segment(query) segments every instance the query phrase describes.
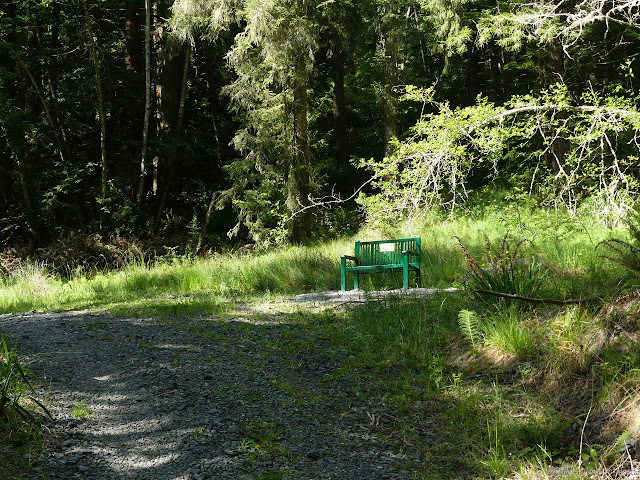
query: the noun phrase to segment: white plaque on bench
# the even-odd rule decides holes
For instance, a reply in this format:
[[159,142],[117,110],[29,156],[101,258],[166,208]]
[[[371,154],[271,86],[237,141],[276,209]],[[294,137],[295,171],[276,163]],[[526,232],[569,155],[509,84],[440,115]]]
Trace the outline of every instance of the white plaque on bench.
[[383,243],[379,244],[379,251],[382,252],[394,252],[395,250],[395,244],[393,243]]

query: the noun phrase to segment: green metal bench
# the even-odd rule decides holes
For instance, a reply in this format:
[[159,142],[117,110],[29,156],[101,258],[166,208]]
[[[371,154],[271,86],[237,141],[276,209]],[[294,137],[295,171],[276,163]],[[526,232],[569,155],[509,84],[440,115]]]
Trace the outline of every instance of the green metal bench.
[[354,274],[354,289],[359,289],[359,275],[363,274],[403,271],[403,289],[409,289],[409,271],[415,271],[416,284],[419,289],[421,283],[420,264],[421,255],[420,250],[420,237],[415,238],[359,242],[355,242],[354,256],[341,255],[341,290],[346,291],[346,276],[348,272]]

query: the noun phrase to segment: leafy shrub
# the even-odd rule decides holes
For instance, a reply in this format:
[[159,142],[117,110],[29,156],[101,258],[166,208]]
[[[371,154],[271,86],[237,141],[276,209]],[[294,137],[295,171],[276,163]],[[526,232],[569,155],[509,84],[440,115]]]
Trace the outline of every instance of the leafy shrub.
[[487,247],[486,263],[478,263],[469,252],[460,239],[456,237],[469,267],[467,274],[462,280],[465,290],[472,298],[480,299],[479,290],[488,291],[526,297],[535,297],[539,292],[544,284],[546,277],[546,269],[542,262],[535,259],[528,260],[520,256],[521,247],[528,240],[521,240],[510,246],[508,232],[503,238],[498,252],[493,252],[491,242],[485,235]]

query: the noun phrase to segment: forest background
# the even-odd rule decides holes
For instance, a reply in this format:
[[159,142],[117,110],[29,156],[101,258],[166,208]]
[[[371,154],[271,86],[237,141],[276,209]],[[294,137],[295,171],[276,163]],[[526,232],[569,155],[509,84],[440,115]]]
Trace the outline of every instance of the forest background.
[[453,213],[471,208],[491,190],[508,192],[500,199],[566,209],[573,215],[587,208],[606,224],[616,224],[634,204],[640,176],[637,137],[640,119],[637,109],[639,33],[637,1],[538,2],[534,3],[433,0],[250,0],[26,1],[0,2],[0,240],[3,248],[17,247],[27,255],[53,242],[71,242],[76,238],[131,238],[198,253],[230,243],[302,243],[355,230],[367,219],[378,226],[417,219],[429,211]]

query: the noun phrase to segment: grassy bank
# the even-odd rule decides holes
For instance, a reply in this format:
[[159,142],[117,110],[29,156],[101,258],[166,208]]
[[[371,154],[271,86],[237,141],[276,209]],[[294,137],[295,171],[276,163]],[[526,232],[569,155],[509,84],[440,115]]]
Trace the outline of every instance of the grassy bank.
[[[339,256],[353,252],[353,237],[316,246],[283,248],[262,252],[239,254],[221,254],[206,258],[171,257],[146,264],[132,263],[116,271],[84,273],[81,269],[70,278],[64,278],[50,273],[46,265],[24,264],[0,279],[0,312],[6,313],[35,310],[56,310],[72,308],[96,308],[127,304],[141,308],[166,308],[168,304],[180,303],[185,312],[219,308],[220,303],[234,297],[261,294],[289,294],[313,291],[335,290],[339,288]],[[426,218],[421,224],[390,232],[369,230],[362,231],[356,238],[365,239],[418,235],[422,237],[423,253],[423,285],[431,287],[447,287],[459,284],[468,269],[462,252],[456,243],[459,238],[472,254],[482,257],[488,238],[497,248],[507,233],[514,240],[525,240],[519,250],[523,257],[541,259],[553,272],[553,286],[557,295],[587,297],[609,292],[623,273],[617,266],[602,261],[596,250],[598,243],[612,235],[611,231],[587,220],[571,218],[559,213],[540,210],[518,211],[495,211],[453,219]],[[360,287],[365,289],[398,288],[401,284],[399,276],[389,275],[366,276]]]
[[[361,393],[393,406],[401,421],[402,437],[407,445],[417,446],[423,453],[419,479],[462,478],[456,472],[465,471],[473,478],[584,479],[624,476],[632,472],[637,457],[633,447],[639,434],[640,350],[637,341],[640,331],[637,320],[638,303],[628,310],[620,304],[601,314],[591,307],[546,307],[523,312],[515,306],[502,306],[474,313],[474,327],[467,326],[459,313],[475,306],[461,295],[448,295],[417,302],[397,299],[355,307],[346,314],[346,322],[337,348],[351,360],[345,371],[358,378]],[[434,411],[435,400],[441,407]]]

